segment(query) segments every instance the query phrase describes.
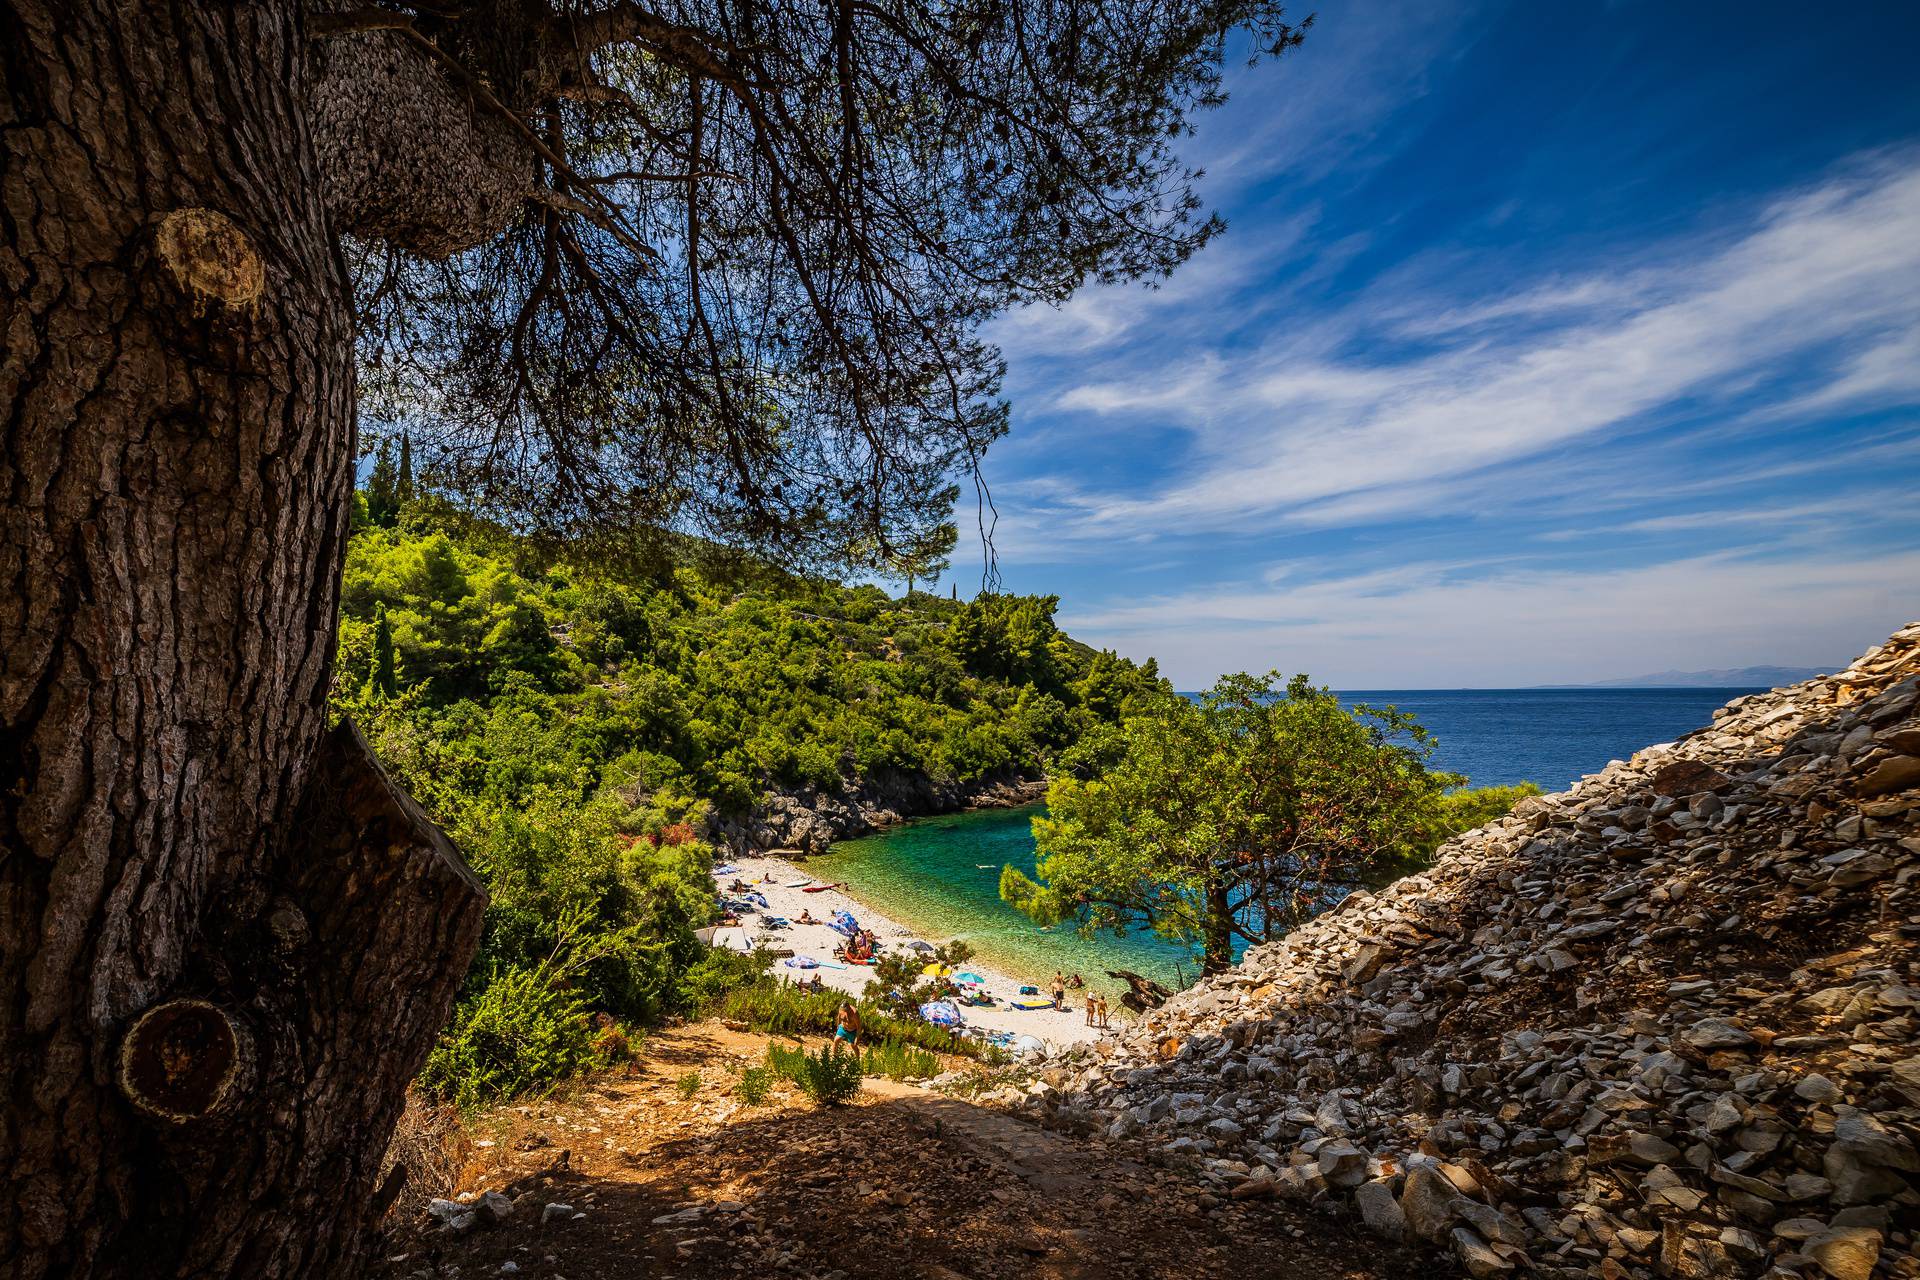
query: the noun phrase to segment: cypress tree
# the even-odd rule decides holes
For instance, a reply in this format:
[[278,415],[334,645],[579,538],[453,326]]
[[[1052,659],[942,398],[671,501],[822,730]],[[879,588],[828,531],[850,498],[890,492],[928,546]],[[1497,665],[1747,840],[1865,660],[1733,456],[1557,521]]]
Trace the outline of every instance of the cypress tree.
[[392,527],[396,520],[400,501],[392,456],[390,441],[383,440],[366,490],[369,522],[377,527]]
[[369,681],[369,691],[379,698],[392,698],[397,691],[394,644],[391,626],[383,604],[376,605],[372,671]]
[[399,456],[399,469],[397,489],[397,498],[399,505],[404,505],[413,501],[415,495],[410,443],[410,435],[403,431]]

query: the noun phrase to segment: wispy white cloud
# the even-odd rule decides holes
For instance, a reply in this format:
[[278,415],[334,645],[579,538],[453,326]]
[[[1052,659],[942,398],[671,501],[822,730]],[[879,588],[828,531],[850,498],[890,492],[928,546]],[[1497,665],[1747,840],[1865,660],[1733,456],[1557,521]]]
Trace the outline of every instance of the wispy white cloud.
[[1812,555],[1785,559],[1724,554],[1603,570],[1496,568],[1452,562],[1422,562],[1311,581],[1283,572],[1278,581],[1189,591],[1110,607],[1066,611],[1062,622],[1083,638],[1137,657],[1155,656],[1179,687],[1199,687],[1223,670],[1279,668],[1343,688],[1404,688],[1410,669],[1434,685],[1524,686],[1538,683],[1622,677],[1646,670],[1779,663],[1817,665],[1845,660],[1920,614],[1920,548],[1880,556]]
[[[1172,482],[1151,493],[1081,492],[1072,501],[1075,518],[1107,532],[1177,524],[1184,529],[1246,529],[1250,522],[1276,524],[1315,504],[1418,484],[1433,498],[1437,480],[1471,476],[1576,440],[1638,427],[1682,401],[1735,396],[1771,378],[1789,357],[1810,363],[1808,399],[1825,395],[1853,405],[1899,402],[1920,379],[1900,356],[1920,326],[1920,155],[1881,157],[1850,173],[1773,203],[1742,233],[1703,253],[1697,243],[1660,245],[1631,273],[1597,272],[1435,310],[1434,336],[1456,339],[1398,361],[1349,353],[1382,315],[1406,318],[1408,299],[1364,296],[1343,312],[1249,352],[1186,350],[1159,367],[1139,368],[1133,376],[1084,380],[1059,395],[1062,408],[1179,426],[1189,432],[1190,450]],[[1518,332],[1479,333],[1489,319],[1519,314],[1533,321]],[[1477,482],[1457,488],[1456,500],[1472,502]]]

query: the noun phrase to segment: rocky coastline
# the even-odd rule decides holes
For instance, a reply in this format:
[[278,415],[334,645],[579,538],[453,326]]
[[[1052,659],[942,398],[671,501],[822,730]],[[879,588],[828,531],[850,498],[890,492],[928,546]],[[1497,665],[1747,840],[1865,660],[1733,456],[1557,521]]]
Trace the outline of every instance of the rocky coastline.
[[715,843],[737,857],[770,852],[789,859],[824,852],[832,843],[873,833],[912,819],[977,809],[1017,807],[1043,800],[1047,785],[1045,778],[1007,772],[992,774],[964,784],[898,771],[886,771],[847,781],[839,793],[808,787],[770,793],[749,814],[736,818],[715,818],[710,831]]
[[1121,1036],[1081,1050],[1025,1103],[1052,1121],[1187,1164],[1209,1196],[1287,1199],[1443,1254],[1472,1277],[1860,1279],[1920,1276],[1920,622],[1835,675],[1732,701],[1702,730],[1642,752],[1446,845],[1431,870],[1363,895],[1168,1002]]

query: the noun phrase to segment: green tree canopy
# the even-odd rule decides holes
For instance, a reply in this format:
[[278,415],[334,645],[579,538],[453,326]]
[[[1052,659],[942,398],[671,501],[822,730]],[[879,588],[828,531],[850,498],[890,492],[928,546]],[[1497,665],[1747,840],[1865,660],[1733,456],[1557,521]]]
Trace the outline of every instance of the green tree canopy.
[[1429,768],[1433,741],[1411,716],[1391,708],[1344,707],[1333,693],[1298,675],[1288,682],[1274,674],[1227,676],[1196,702],[1170,696],[1154,699],[1120,725],[1092,733],[1070,756],[1079,769],[1058,774],[1048,793],[1048,815],[1034,819],[1038,880],[1008,866],[1002,874],[1001,896],[1043,925],[1074,919],[1085,929],[1147,927],[1198,950],[1209,973],[1229,965],[1238,944],[1273,940],[1393,861],[1427,853],[1463,822],[1483,822],[1518,796],[1482,796],[1479,805],[1447,795],[1465,779]]

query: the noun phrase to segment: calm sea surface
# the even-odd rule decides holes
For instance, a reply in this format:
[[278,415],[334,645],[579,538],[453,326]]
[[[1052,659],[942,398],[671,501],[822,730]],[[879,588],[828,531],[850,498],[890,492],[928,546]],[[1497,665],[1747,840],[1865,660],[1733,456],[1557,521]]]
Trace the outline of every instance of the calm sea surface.
[[[998,899],[999,870],[1007,863],[1034,872],[1030,820],[1037,807],[948,816],[914,822],[873,837],[840,843],[824,856],[808,860],[808,872],[829,880],[846,881],[854,894],[929,938],[965,938],[988,961],[1041,984],[1057,967],[1111,989],[1102,975],[1106,969],[1129,968],[1177,984],[1193,975],[1193,963],[1183,950],[1145,934],[1083,938],[1066,925],[1044,933]],[[1355,691],[1341,695],[1348,701],[1394,706],[1414,714],[1439,740],[1435,763],[1482,786],[1532,780],[1552,792],[1651,743],[1664,742],[1709,722],[1712,710],[1749,689],[1654,689],[1650,690],[1467,690]]]

